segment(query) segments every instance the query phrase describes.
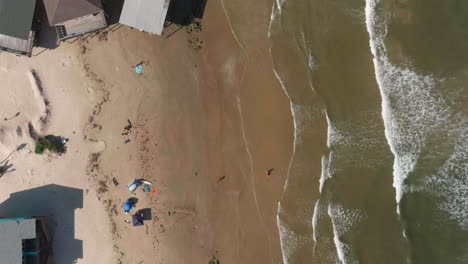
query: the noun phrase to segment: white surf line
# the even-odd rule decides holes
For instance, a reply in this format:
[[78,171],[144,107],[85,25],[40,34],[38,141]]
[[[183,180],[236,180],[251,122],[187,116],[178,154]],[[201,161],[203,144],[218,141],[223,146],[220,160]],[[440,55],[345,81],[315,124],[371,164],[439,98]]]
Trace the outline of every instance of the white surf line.
[[[408,176],[401,172],[400,171],[401,169],[398,163],[398,154],[392,141],[391,131],[390,131],[392,124],[388,124],[387,118],[392,116],[390,100],[384,93],[384,84],[382,80],[385,76],[382,76],[384,71],[379,64],[385,62],[385,54],[383,58],[379,55],[386,52],[385,46],[383,42],[383,36],[377,36],[377,35],[374,29],[378,27],[376,20],[376,8],[380,0],[365,0],[366,3],[365,8],[365,18],[366,26],[369,36],[369,43],[372,55],[373,55],[373,61],[376,81],[378,85],[382,100],[382,109],[381,113],[385,128],[384,131],[387,142],[394,157],[393,166],[393,187],[395,188],[396,196],[396,211],[398,215],[398,219],[402,227],[402,235],[406,240],[409,243],[406,233],[406,225],[400,215],[400,201],[403,195],[404,179]],[[411,251],[409,251],[410,256],[406,259],[408,263],[412,263],[411,258]],[[385,31],[380,33],[385,35]]]
[[272,252],[271,245],[271,239],[266,225],[264,221],[263,215],[261,214],[260,209],[257,198],[254,176],[253,164],[254,164],[251,152],[248,143],[245,133],[243,116],[242,114],[242,110],[240,101],[240,97],[238,95],[237,100],[238,111],[239,113],[241,126],[241,130],[246,151],[248,155],[250,163],[250,175],[253,194],[257,212],[266,236],[267,236],[268,242],[269,251],[271,262],[272,264],[273,262]]
[[331,203],[328,206],[328,214],[331,220],[333,228],[334,239],[335,247],[337,251],[337,255],[339,259],[342,264],[346,264],[345,252],[344,251],[344,246],[339,237],[338,231],[337,231],[336,227],[336,223],[332,215]]
[[244,54],[247,54],[245,53],[245,49],[244,47],[238,38],[237,35],[234,30],[231,22],[227,13],[227,11],[224,5],[224,0],[220,0],[221,5],[225,16],[229,26],[232,34],[234,38]]
[[402,192],[404,179],[399,179],[399,177],[395,176],[395,171],[397,166],[397,154],[392,143],[392,138],[388,126],[385,121],[387,117],[392,115],[388,101],[388,99],[384,93],[383,89],[384,85],[382,81],[382,71],[380,63],[381,58],[379,53],[385,52],[385,47],[382,39],[377,39],[384,36],[377,36],[377,35],[374,29],[378,26],[375,20],[376,12],[375,14],[376,7],[380,0],[366,0],[365,12],[366,26],[369,36],[369,43],[372,55],[373,55],[373,62],[375,70],[375,76],[377,84],[378,84],[382,100],[382,118],[384,122],[385,130],[384,130],[387,142],[394,157],[393,174],[393,185],[396,191],[397,213],[400,214],[399,203],[403,194]]
[[[280,244],[282,253],[283,263],[288,264],[289,263],[287,259],[286,253],[286,248],[285,239],[282,235],[280,221],[281,202],[283,199],[288,185],[291,169],[294,159],[296,151],[297,139],[298,138],[297,131],[297,122],[291,98],[287,91],[285,85],[276,69],[272,53],[272,48],[270,48],[269,51],[273,66],[273,71],[282,88],[285,95],[287,96],[290,106],[291,115],[293,119],[294,134],[293,141],[293,151],[289,162],[288,167],[285,183],[283,189],[283,193],[278,203],[277,212],[277,225],[278,231],[280,238]],[[271,33],[274,20],[277,14],[281,14],[281,7],[284,1],[276,0],[278,1],[273,3],[269,26],[268,37],[271,42]],[[275,8],[275,3],[276,5],[278,9]]]

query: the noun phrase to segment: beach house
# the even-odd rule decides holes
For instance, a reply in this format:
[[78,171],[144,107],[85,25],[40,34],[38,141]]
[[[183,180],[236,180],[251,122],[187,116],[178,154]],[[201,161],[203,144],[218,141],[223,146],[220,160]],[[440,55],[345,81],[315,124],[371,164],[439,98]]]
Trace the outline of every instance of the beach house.
[[4,219],[0,219],[0,255],[2,264],[49,264],[49,243],[50,243],[44,218],[6,218]]
[[50,26],[55,26],[59,40],[63,40],[84,34],[104,28],[107,24],[101,2],[101,0],[43,0]]
[[21,55],[31,56],[33,46],[35,37],[35,32],[33,29],[33,23],[36,7],[36,0],[0,0],[0,51],[6,51]]
[[120,23],[146,32],[155,34],[162,35],[164,28],[167,13],[169,6],[170,0],[125,0],[121,14],[120,19]]

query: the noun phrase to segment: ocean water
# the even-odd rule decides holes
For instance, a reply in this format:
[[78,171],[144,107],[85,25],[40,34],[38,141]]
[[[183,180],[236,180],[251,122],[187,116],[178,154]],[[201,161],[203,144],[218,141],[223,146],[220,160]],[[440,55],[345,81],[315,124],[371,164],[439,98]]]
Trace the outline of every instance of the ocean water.
[[295,130],[294,153],[291,158],[288,176],[283,195],[278,207],[278,226],[284,263],[468,263],[468,1],[452,0],[276,0],[272,9],[269,37],[275,73],[290,101]]

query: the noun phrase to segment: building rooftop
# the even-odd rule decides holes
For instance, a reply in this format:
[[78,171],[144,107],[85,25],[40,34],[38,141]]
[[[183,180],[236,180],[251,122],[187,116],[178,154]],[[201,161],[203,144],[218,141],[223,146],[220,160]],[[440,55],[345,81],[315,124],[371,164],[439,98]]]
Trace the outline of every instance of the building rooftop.
[[22,241],[25,239],[32,239],[36,238],[36,219],[0,219],[0,248],[1,264],[15,264],[22,263],[23,254]]
[[163,31],[170,0],[126,0],[124,4],[120,18],[120,23],[132,27],[151,33],[161,35]]
[[46,10],[49,23],[51,26],[70,20],[102,11],[102,6],[100,0],[44,0],[44,5]]
[[1,35],[27,40],[29,37],[32,25],[35,10],[36,0],[0,0],[0,35]]

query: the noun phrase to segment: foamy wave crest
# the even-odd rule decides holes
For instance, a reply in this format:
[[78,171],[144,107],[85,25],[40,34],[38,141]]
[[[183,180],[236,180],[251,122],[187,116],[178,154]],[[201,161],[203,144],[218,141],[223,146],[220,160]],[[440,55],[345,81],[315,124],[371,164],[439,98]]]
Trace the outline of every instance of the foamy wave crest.
[[321,164],[322,168],[321,175],[319,182],[319,192],[322,193],[323,188],[325,181],[331,177],[330,173],[329,172],[329,161],[328,157],[324,155],[322,158]]
[[280,220],[278,215],[277,224],[278,222],[278,227],[280,238],[282,251],[282,255],[284,263],[286,264],[290,263],[291,258],[292,254],[291,253],[296,251],[296,249],[306,244],[312,243],[312,239],[308,236],[296,233],[292,229],[288,228],[285,224],[280,224]]
[[[468,230],[468,199],[465,198],[468,197],[468,119],[464,118],[459,125],[459,129],[455,129],[451,134],[453,149],[453,151],[438,172],[428,178],[420,188],[416,187],[411,191],[429,191],[436,196],[443,198],[439,205],[439,209],[448,213],[450,220],[456,221],[463,230]],[[441,222],[446,219],[440,219]]]
[[313,239],[316,245],[317,241],[318,236],[319,238],[319,233],[318,226],[320,219],[327,215],[327,208],[326,204],[323,204],[321,199],[320,199],[315,203],[314,210],[312,219],[313,235]]
[[385,15],[379,7],[379,0],[366,0],[365,12],[366,16],[366,25],[370,38],[370,47],[372,52],[376,78],[382,98],[382,115],[385,127],[385,134],[391,150],[394,156],[393,177],[394,175],[393,185],[396,190],[396,202],[400,201],[403,195],[408,189],[404,185],[404,181],[414,169],[429,134],[436,128],[445,124],[450,112],[443,98],[435,95],[434,87],[442,80],[437,80],[432,76],[418,74],[409,67],[396,66],[390,63],[384,43],[387,23]]
[[353,260],[350,255],[350,246],[343,242],[340,238],[341,237],[351,230],[353,226],[366,219],[367,215],[361,210],[355,209],[349,209],[345,208],[341,205],[336,203],[330,203],[328,209],[328,213],[332,221],[333,227],[334,239],[335,245],[337,252],[339,258],[342,263],[357,263],[357,261]]

